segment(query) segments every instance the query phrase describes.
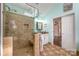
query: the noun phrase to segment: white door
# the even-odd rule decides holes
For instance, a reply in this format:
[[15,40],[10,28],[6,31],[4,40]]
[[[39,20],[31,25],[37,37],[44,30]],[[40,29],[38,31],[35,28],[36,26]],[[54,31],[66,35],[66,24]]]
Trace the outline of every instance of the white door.
[[74,34],[74,27],[75,29],[74,24],[74,19],[75,21],[74,16],[73,14],[71,15],[69,15],[62,17],[62,48],[64,48],[68,50],[75,50],[75,38],[74,40],[75,34],[74,36],[75,32]]

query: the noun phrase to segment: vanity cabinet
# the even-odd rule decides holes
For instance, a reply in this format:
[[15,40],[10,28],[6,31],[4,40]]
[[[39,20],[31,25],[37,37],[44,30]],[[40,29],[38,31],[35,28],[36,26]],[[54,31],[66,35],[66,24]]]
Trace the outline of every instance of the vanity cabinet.
[[39,56],[40,54],[40,34],[42,33],[34,33],[34,54],[35,56]]
[[43,45],[47,44],[48,42],[48,33],[47,32],[43,33],[39,32],[41,33],[35,33],[34,36],[34,55],[36,55],[36,56],[41,54],[39,53],[43,51]]
[[48,43],[48,33],[47,32],[43,32],[42,34],[41,32],[40,39],[40,52],[44,51],[43,50],[43,46]]

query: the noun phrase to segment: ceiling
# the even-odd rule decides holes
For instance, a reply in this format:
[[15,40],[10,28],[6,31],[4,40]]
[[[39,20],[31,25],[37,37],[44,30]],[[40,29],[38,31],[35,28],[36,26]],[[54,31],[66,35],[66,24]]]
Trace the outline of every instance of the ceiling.
[[26,7],[26,9],[31,6],[32,7],[39,9],[39,13],[40,17],[44,17],[46,14],[47,16],[47,14],[51,9],[52,7],[53,9],[54,3],[13,3],[13,5],[16,5],[20,7],[25,9]]

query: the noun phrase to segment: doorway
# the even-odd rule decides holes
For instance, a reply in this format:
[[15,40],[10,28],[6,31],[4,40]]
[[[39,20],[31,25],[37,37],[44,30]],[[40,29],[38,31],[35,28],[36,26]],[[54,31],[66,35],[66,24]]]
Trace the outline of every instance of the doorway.
[[54,44],[61,47],[61,42],[62,44],[61,40],[62,42],[61,35],[61,17],[58,17],[53,19],[53,23],[54,27],[53,25],[54,31]]

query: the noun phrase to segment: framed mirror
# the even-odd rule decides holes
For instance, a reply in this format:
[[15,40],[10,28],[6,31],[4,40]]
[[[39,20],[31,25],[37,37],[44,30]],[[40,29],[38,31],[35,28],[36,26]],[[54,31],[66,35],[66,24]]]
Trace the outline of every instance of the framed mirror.
[[36,24],[37,30],[42,30],[43,24],[42,22],[37,22]]

